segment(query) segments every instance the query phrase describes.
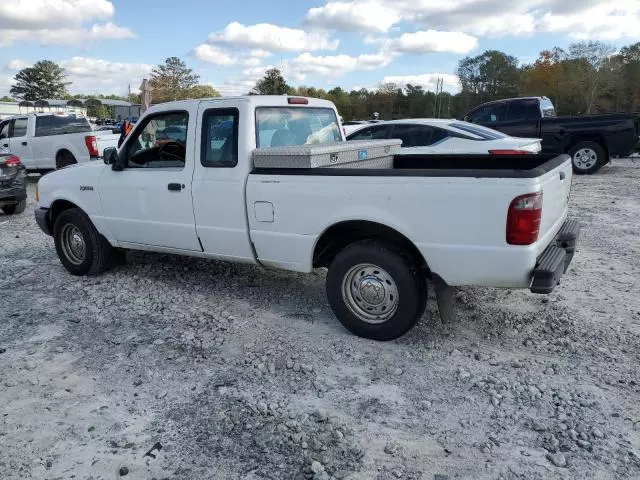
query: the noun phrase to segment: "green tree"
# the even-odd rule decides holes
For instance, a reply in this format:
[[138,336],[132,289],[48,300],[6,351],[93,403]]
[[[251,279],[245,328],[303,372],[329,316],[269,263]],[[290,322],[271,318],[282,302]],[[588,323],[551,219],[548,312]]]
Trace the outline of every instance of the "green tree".
[[279,69],[273,68],[266,71],[264,77],[258,80],[253,90],[249,93],[259,95],[278,95],[287,94],[291,91],[291,87],[286,82]]
[[517,58],[496,50],[489,50],[475,57],[466,57],[460,61],[457,71],[462,87],[462,91],[468,103],[467,107],[471,107],[473,103],[477,103],[497,98],[504,98],[517,95],[519,83],[519,71]]
[[209,85],[197,85],[190,88],[187,93],[185,98],[189,98],[194,99],[204,98],[219,97],[220,93],[211,86]]
[[150,82],[151,84],[154,103],[159,103],[187,98],[190,90],[197,85],[200,76],[186,66],[186,63],[177,57],[170,57],[166,59],[165,63],[157,66],[152,70]]
[[0,102],[14,102],[16,101],[12,98],[7,96],[2,96],[4,97],[0,98]]
[[16,83],[11,86],[10,93],[14,96],[23,100],[27,100],[32,101],[42,99],[51,99],[60,98],[67,93],[66,89],[70,82],[65,82],[65,70],[51,60],[45,60],[35,63],[33,67],[28,67],[19,71],[14,78]]

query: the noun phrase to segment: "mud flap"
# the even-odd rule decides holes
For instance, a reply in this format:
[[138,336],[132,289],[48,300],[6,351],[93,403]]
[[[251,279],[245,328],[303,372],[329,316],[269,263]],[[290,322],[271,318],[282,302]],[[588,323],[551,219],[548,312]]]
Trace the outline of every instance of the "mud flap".
[[442,278],[435,274],[432,277],[439,313],[443,324],[449,324],[455,321],[455,294],[457,289],[446,284]]

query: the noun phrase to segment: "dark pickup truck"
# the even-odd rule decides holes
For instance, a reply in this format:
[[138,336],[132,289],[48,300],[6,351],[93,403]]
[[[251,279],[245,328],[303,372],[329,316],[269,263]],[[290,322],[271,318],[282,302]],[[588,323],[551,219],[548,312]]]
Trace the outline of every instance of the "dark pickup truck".
[[556,154],[567,153],[571,156],[574,173],[585,174],[595,173],[613,157],[624,157],[630,155],[635,150],[640,138],[640,116],[633,114],[615,114],[556,117],[554,104],[546,97],[525,97],[500,100],[481,104],[464,116],[463,120],[492,128],[512,136],[542,139],[542,153]]

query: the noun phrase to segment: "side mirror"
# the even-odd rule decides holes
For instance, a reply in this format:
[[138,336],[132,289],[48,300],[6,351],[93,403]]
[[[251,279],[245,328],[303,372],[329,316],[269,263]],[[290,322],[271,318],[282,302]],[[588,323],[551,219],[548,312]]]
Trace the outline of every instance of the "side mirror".
[[112,165],[116,163],[118,155],[117,154],[117,149],[113,147],[109,147],[104,149],[103,153],[103,157],[104,163],[108,165]]
[[465,115],[463,118],[463,121],[468,122],[470,121],[470,119],[469,115]]

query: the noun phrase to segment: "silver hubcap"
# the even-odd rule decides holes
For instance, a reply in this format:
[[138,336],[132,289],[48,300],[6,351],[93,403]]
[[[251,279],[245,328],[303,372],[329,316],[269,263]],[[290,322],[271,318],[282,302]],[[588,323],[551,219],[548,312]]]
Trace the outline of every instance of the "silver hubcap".
[[399,300],[397,288],[394,280],[383,268],[370,264],[360,264],[351,268],[344,277],[342,287],[343,300],[351,312],[360,319],[368,323],[376,324],[385,322],[394,315],[397,309]]
[[584,170],[591,168],[596,164],[597,160],[597,155],[595,151],[589,148],[584,148],[579,150],[574,154],[573,161],[577,168]]
[[61,244],[63,252],[68,260],[75,265],[80,265],[85,260],[86,250],[85,241],[83,236],[79,229],[74,224],[67,224],[63,226],[61,233]]

